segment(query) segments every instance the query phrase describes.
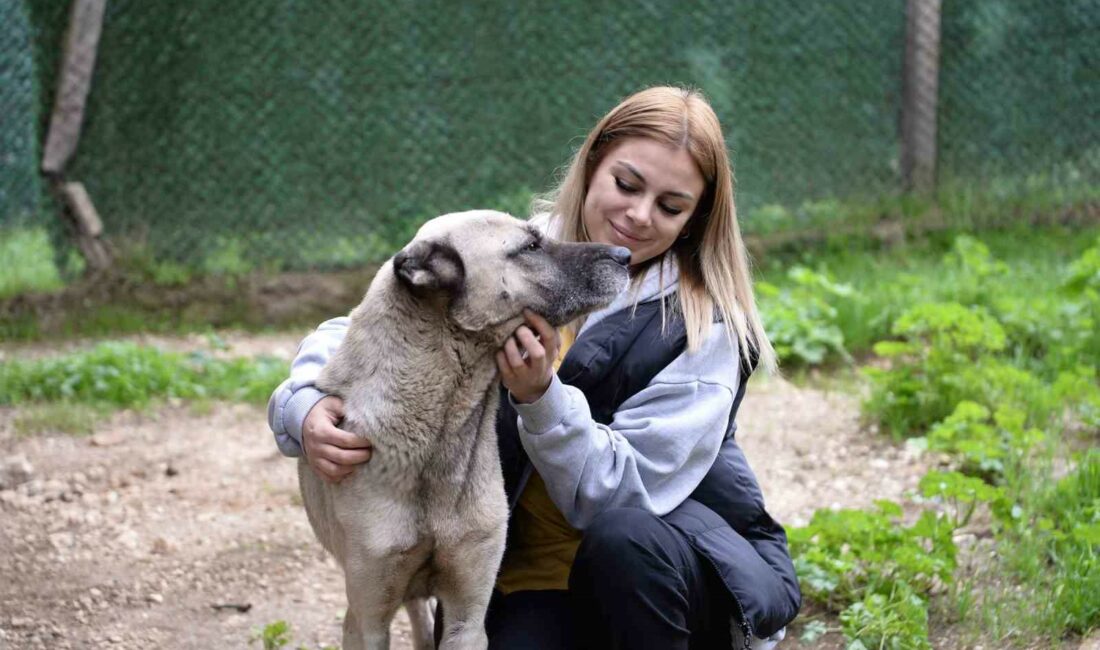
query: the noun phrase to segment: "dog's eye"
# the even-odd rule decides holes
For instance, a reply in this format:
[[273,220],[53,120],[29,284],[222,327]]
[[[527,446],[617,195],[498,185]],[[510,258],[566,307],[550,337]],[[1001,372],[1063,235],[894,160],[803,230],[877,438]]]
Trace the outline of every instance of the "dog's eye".
[[541,244],[537,239],[526,246],[524,250],[530,252],[534,252],[542,249]]

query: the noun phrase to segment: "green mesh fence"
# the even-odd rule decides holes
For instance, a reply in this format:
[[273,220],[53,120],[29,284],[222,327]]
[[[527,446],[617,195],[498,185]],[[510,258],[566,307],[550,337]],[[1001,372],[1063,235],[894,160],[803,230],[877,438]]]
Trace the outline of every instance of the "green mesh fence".
[[1034,202],[1036,209],[1061,207],[1100,199],[1100,3],[1096,0],[1070,0],[1059,2],[1029,0],[965,2],[949,0],[943,3],[939,117],[939,176],[941,187],[980,189],[996,196]]
[[[330,268],[382,259],[407,240],[424,218],[443,212],[483,206],[523,213],[533,192],[546,190],[595,120],[625,95],[649,84],[672,83],[700,87],[712,101],[725,127],[735,166],[739,207],[748,231],[795,227],[838,211],[830,207],[899,193],[898,146],[905,25],[905,0],[641,2],[471,3],[425,0],[391,2],[276,0],[152,2],[109,0],[82,141],[67,176],[84,181],[115,241],[143,243],[156,257],[210,270]],[[944,4],[940,132],[940,184],[1008,187],[1039,175],[1073,200],[1097,187],[1096,36],[1100,0],[1057,3],[947,0]],[[0,105],[37,92],[37,103],[24,101],[0,134],[42,132],[51,103],[68,1],[0,0],[17,19],[0,27],[0,70],[35,71],[23,91],[0,90]],[[29,186],[25,196],[37,197],[33,141],[0,180],[0,188]],[[34,60],[27,59],[26,15],[31,18]],[[0,220],[12,220],[6,201]]]
[[0,226],[22,226],[36,223],[40,216],[41,198],[41,186],[37,170],[39,150],[36,128],[39,103],[34,59],[32,51],[32,31],[30,19],[23,4],[8,0],[0,0],[0,103],[0,208]]

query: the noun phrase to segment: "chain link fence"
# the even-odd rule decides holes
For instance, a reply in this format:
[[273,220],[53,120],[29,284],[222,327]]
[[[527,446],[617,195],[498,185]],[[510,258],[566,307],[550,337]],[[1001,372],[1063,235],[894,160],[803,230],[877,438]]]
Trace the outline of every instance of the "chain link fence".
[[981,191],[992,200],[1009,199],[1025,210],[1058,210],[1100,200],[1100,1],[1074,0],[1053,3],[1040,0],[987,1],[970,2],[946,0],[943,5],[939,116],[939,181],[945,192],[969,196]]
[[30,19],[23,2],[0,1],[0,226],[22,226],[32,222],[40,208],[41,190],[37,169],[39,150],[37,134],[37,122],[39,113],[38,90],[32,46],[33,39]]
[[[546,190],[595,120],[626,94],[650,84],[696,85],[711,99],[724,125],[735,166],[739,208],[747,231],[761,232],[842,218],[845,205],[870,203],[900,194],[899,137],[906,18],[904,0],[801,2],[608,0],[597,8],[581,0],[533,4],[428,0],[380,2],[281,0],[196,0],[174,3],[109,0],[80,145],[66,175],[85,183],[113,242],[141,247],[156,259],[211,271],[322,269],[379,261],[405,242],[424,218],[447,211],[487,206],[523,214],[533,193]],[[1097,201],[1100,166],[1098,51],[1100,0],[944,1],[939,118],[939,186],[952,191],[1029,197],[1038,192],[1066,207]],[[0,225],[57,222],[36,169],[53,96],[69,3],[55,0],[0,0]]]

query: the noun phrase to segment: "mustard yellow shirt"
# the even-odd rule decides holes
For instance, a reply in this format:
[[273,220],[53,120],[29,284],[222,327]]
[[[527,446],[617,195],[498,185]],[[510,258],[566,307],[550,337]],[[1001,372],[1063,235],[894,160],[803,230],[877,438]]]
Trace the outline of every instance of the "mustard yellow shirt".
[[[567,590],[570,571],[582,534],[570,525],[550,498],[545,484],[538,472],[533,471],[517,503],[511,520],[512,532],[509,546],[504,556],[496,587],[504,594],[525,590]],[[560,329],[562,344],[554,364],[556,372],[575,339],[570,327]]]

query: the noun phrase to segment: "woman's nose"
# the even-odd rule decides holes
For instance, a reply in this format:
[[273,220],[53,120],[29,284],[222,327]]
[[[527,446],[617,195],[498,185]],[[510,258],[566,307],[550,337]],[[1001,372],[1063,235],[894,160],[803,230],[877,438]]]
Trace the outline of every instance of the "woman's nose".
[[651,218],[651,214],[653,207],[653,202],[645,198],[638,198],[630,207],[627,211],[627,217],[633,222],[644,227],[649,225]]

